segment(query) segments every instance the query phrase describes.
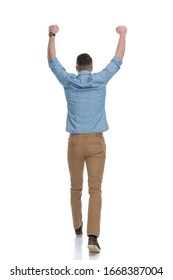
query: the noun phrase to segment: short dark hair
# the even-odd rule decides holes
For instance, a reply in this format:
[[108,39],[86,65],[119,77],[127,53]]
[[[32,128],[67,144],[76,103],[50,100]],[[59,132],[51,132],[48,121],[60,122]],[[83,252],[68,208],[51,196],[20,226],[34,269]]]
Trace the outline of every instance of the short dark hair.
[[77,65],[80,66],[87,66],[92,65],[92,58],[87,53],[84,53],[80,54],[77,58]]

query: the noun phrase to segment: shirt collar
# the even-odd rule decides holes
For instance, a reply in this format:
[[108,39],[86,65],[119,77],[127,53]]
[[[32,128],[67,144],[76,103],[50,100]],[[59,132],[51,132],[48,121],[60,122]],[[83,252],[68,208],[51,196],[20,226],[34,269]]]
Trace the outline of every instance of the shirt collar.
[[91,72],[87,70],[82,70],[78,73],[78,77],[80,75],[86,75],[91,74]]

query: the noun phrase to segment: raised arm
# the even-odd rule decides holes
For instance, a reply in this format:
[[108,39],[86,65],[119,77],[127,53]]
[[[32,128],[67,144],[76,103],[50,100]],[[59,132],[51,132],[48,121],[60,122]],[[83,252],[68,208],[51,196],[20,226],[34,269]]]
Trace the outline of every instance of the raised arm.
[[53,25],[49,26],[49,38],[47,52],[47,56],[48,60],[49,60],[56,56],[55,40],[55,37],[58,31],[59,31],[59,27],[56,25]]
[[116,50],[115,55],[122,61],[124,56],[125,50],[125,44],[126,40],[127,28],[124,26],[119,26],[116,28],[116,32],[120,35],[119,38],[118,44]]

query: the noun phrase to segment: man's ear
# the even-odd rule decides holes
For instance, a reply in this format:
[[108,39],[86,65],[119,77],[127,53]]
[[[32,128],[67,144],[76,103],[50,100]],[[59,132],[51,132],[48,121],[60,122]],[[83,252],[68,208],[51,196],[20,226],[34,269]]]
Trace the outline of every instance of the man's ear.
[[77,64],[76,67],[76,71],[79,72],[79,68]]

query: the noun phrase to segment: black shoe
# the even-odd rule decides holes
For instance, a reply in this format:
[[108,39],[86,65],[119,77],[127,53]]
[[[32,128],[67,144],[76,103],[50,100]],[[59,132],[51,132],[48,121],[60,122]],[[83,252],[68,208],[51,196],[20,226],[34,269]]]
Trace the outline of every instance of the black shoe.
[[88,244],[88,248],[90,253],[100,253],[101,248],[100,247],[98,243],[97,238],[96,236],[90,235],[89,237]]
[[83,234],[82,228],[83,226],[83,222],[82,225],[77,229],[75,229],[75,232],[77,237],[81,237]]

